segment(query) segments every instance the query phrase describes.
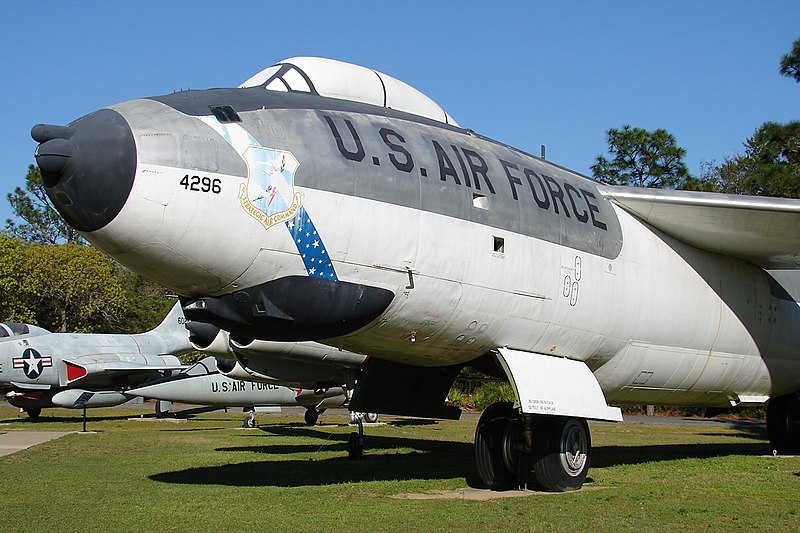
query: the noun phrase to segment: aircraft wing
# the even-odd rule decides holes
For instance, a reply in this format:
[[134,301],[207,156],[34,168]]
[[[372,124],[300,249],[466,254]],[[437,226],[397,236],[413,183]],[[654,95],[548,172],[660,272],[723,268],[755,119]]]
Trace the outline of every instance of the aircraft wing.
[[186,365],[152,365],[133,363],[120,363],[113,365],[100,365],[93,368],[97,372],[123,374],[146,371],[180,370],[188,368]]
[[800,200],[700,192],[609,186],[600,186],[600,193],[626,211],[657,229],[688,244],[707,251],[740,258],[766,269],[800,269]]
[[106,361],[95,361],[78,358],[70,360],[63,360],[66,366],[67,382],[71,384],[78,381],[87,382],[106,381],[128,375],[143,374],[151,372],[161,372],[167,370],[181,370],[187,367],[180,364],[176,357],[170,356],[174,360],[174,364],[165,360],[163,364],[154,361],[148,362]]

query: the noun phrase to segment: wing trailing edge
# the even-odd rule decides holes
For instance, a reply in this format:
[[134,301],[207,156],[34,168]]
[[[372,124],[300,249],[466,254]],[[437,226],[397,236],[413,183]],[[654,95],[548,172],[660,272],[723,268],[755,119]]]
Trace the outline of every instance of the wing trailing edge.
[[711,252],[740,258],[766,269],[789,269],[800,270],[800,200],[698,192],[610,186],[600,186],[600,193],[624,210],[655,228],[694,247]]

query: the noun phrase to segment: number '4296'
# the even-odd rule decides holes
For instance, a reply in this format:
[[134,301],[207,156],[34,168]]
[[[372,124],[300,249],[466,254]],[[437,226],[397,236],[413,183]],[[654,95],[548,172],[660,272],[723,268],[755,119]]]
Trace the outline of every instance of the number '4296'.
[[221,191],[221,180],[218,178],[200,177],[196,175],[190,177],[187,173],[178,184],[183,185],[186,190],[201,192],[210,192],[218,195]]

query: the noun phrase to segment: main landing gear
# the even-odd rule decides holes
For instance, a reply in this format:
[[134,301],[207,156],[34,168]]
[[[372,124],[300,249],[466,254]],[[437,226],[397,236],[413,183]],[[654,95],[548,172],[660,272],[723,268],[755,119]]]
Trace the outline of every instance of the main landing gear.
[[314,426],[317,422],[320,414],[322,414],[326,409],[322,409],[318,410],[312,407],[310,407],[305,410],[304,419],[305,423],[310,426]]
[[348,454],[350,459],[355,460],[360,460],[363,458],[364,444],[364,435],[363,424],[368,423],[373,424],[378,422],[378,414],[374,413],[363,413],[351,411],[349,414],[349,424],[358,426],[358,432],[351,432],[348,441]]
[[521,414],[509,402],[499,402],[489,407],[480,418],[475,435],[475,449],[478,472],[484,483],[492,490],[505,490],[513,488],[533,488],[546,491],[559,492],[580,489],[588,473],[591,443],[588,425],[584,419],[558,416]]
[[767,405],[767,429],[769,441],[777,453],[791,455],[800,454],[800,395],[788,395],[770,399]]

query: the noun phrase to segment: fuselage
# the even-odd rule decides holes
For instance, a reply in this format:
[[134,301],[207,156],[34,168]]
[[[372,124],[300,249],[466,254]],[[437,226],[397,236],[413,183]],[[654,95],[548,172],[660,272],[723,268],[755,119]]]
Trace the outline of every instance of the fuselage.
[[[125,365],[179,366],[180,362],[171,353],[181,353],[187,350],[188,340],[180,347],[173,342],[150,333],[131,335],[51,333],[38,327],[24,325],[29,332],[0,339],[0,387],[63,388],[81,379],[81,386],[93,389],[123,389],[133,383],[139,383],[158,376],[156,369],[145,375],[124,375],[101,372],[104,366],[112,365],[118,367]],[[99,373],[92,373],[97,368]]]
[[[123,103],[102,111],[102,120],[122,129],[120,144],[129,148],[124,161],[103,163],[110,169],[119,168],[113,202],[100,197],[84,206],[77,178],[54,184],[49,191],[59,210],[93,243],[122,263],[178,293],[188,302],[205,297],[245,300],[269,283],[311,279],[324,283],[351,283],[389,295],[384,305],[351,330],[322,329],[327,337],[289,339],[264,327],[257,332],[265,340],[316,340],[347,350],[410,365],[441,366],[464,363],[502,346],[585,361],[597,378],[609,402],[642,402],[723,406],[800,389],[800,361],[795,350],[800,328],[800,310],[762,270],[745,262],[693,248],[651,228],[604,198],[599,184],[566,169],[458,127],[378,106],[301,93],[281,93],[255,87],[186,92]],[[69,126],[76,132],[92,115]],[[280,294],[304,286],[293,281]],[[260,309],[273,318],[281,313]]]
[[291,388],[263,382],[247,381],[229,378],[218,371],[213,357],[208,357],[180,373],[129,390],[130,394],[146,398],[201,405],[232,406],[300,406],[318,409],[343,406],[347,398],[342,386],[315,390]]

